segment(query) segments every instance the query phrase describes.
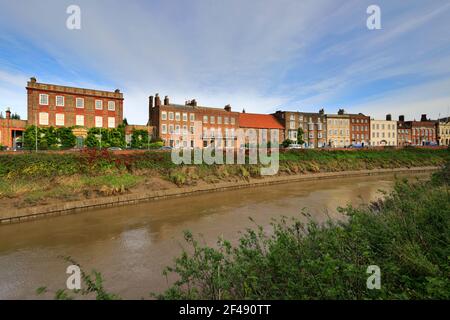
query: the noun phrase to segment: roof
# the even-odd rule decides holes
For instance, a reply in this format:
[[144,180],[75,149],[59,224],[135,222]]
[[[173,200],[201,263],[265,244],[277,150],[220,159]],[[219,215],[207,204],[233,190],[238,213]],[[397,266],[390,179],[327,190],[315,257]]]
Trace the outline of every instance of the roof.
[[271,115],[261,114],[243,113],[239,113],[239,126],[245,128],[271,129],[284,129],[284,127],[277,121],[275,117]]

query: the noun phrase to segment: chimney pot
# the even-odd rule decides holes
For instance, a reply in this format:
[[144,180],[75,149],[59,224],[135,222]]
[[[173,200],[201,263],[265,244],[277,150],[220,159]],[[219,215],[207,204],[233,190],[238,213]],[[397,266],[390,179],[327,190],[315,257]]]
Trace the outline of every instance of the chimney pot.
[[154,100],[155,107],[160,107],[161,105],[161,100],[158,93],[156,93],[155,98],[155,102]]
[[405,120],[405,119],[404,115],[400,115],[399,117],[399,121],[402,122],[406,121]]
[[9,108],[6,110],[6,119],[10,119],[11,117],[11,112]]
[[37,79],[36,81],[36,77],[31,77],[30,80],[31,83],[36,83]]
[[232,105],[228,104],[223,108],[228,112],[231,112],[231,106]]
[[427,121],[427,115],[426,114],[422,114],[421,117],[421,121]]
[[164,105],[169,105],[169,97],[166,95],[164,99]]
[[392,119],[392,115],[391,114],[387,114],[386,116],[386,120],[389,121],[393,120]]

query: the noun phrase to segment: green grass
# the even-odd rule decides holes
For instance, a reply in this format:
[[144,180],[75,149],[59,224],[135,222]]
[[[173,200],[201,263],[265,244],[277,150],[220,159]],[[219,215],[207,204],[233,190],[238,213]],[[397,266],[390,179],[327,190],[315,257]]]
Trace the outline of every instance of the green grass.
[[[78,194],[91,194],[96,192],[104,195],[124,192],[139,185],[148,176],[164,178],[178,186],[194,185],[201,181],[208,183],[246,181],[252,178],[260,178],[261,165],[209,165],[205,164],[195,165],[176,165],[172,163],[170,152],[159,152],[151,151],[142,153],[116,154],[105,151],[90,150],[77,153],[46,153],[0,154],[0,198],[23,197],[27,203],[34,204],[45,198],[64,199],[71,199]],[[294,150],[280,153],[279,174],[290,174],[343,171],[368,169],[442,165],[450,156],[448,149],[427,149],[405,148],[407,149],[363,150],[342,151],[338,150]]]

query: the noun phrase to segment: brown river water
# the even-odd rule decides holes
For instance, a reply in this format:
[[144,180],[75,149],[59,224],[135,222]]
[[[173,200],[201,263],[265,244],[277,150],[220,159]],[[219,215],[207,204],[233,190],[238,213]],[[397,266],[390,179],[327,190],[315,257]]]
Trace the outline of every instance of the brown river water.
[[[205,194],[181,198],[149,202],[131,206],[94,210],[78,214],[51,218],[18,224],[0,226],[0,299],[23,299],[52,298],[53,294],[36,295],[35,290],[42,285],[53,291],[65,288],[67,263],[57,256],[71,256],[87,271],[94,269],[102,272],[107,290],[118,294],[123,298],[135,299],[149,298],[149,292],[161,292],[167,288],[167,281],[162,275],[162,270],[178,256],[185,245],[183,238],[183,230],[189,230],[209,245],[214,245],[220,235],[236,243],[241,231],[256,224],[264,226],[269,233],[271,220],[282,216],[303,218],[300,213],[303,208],[307,209],[316,221],[323,221],[330,217],[334,219],[344,218],[335,210],[339,206],[364,204],[383,196],[378,190],[391,191],[394,183],[394,175],[379,176],[299,182]],[[429,174],[397,175],[409,179],[428,178]],[[249,221],[250,216],[255,222]]]

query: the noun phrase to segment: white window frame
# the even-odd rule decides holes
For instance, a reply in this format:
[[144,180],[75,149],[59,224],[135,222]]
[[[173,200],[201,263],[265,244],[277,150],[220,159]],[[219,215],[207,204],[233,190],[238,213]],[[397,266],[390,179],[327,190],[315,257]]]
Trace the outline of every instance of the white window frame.
[[101,116],[95,116],[94,120],[95,122],[95,124],[94,124],[96,128],[102,128],[103,126],[103,117]]
[[193,121],[191,122],[195,121],[195,114],[191,113],[190,114],[190,121]]
[[108,101],[108,111],[114,111],[116,110],[115,101]]
[[42,105],[48,105],[49,103],[49,95],[47,94],[39,94],[39,104]]
[[163,134],[167,134],[167,125],[166,124],[162,124],[161,127],[161,133]]
[[177,112],[175,114],[175,121],[180,121],[181,117],[180,119],[180,114],[181,113]]
[[[57,107],[64,107],[65,105],[65,97],[63,96],[56,96],[55,99],[55,103]],[[58,98],[62,98],[62,103],[58,103]]]
[[187,113],[183,113],[182,116],[182,120],[183,122],[187,122],[188,121],[188,117]]
[[56,113],[55,116],[55,125],[58,126],[64,126],[65,124],[65,117],[64,113]]
[[[80,109],[84,108],[84,98],[76,98],[76,108],[80,108]],[[78,102],[81,101],[82,102],[80,107]]]
[[[103,110],[103,101],[101,100],[95,100],[95,109],[98,110]],[[98,104],[99,102],[99,106]]]
[[76,125],[79,126],[84,126],[84,119],[85,119],[84,115],[76,115]]
[[167,120],[167,112],[166,111],[162,111],[161,114],[161,120]]
[[49,125],[49,114],[46,112],[40,112],[39,115],[39,124],[42,125]]
[[115,121],[115,117],[108,117],[108,128],[115,128],[116,124]]
[[174,119],[174,112],[169,112],[169,120],[173,121]]

